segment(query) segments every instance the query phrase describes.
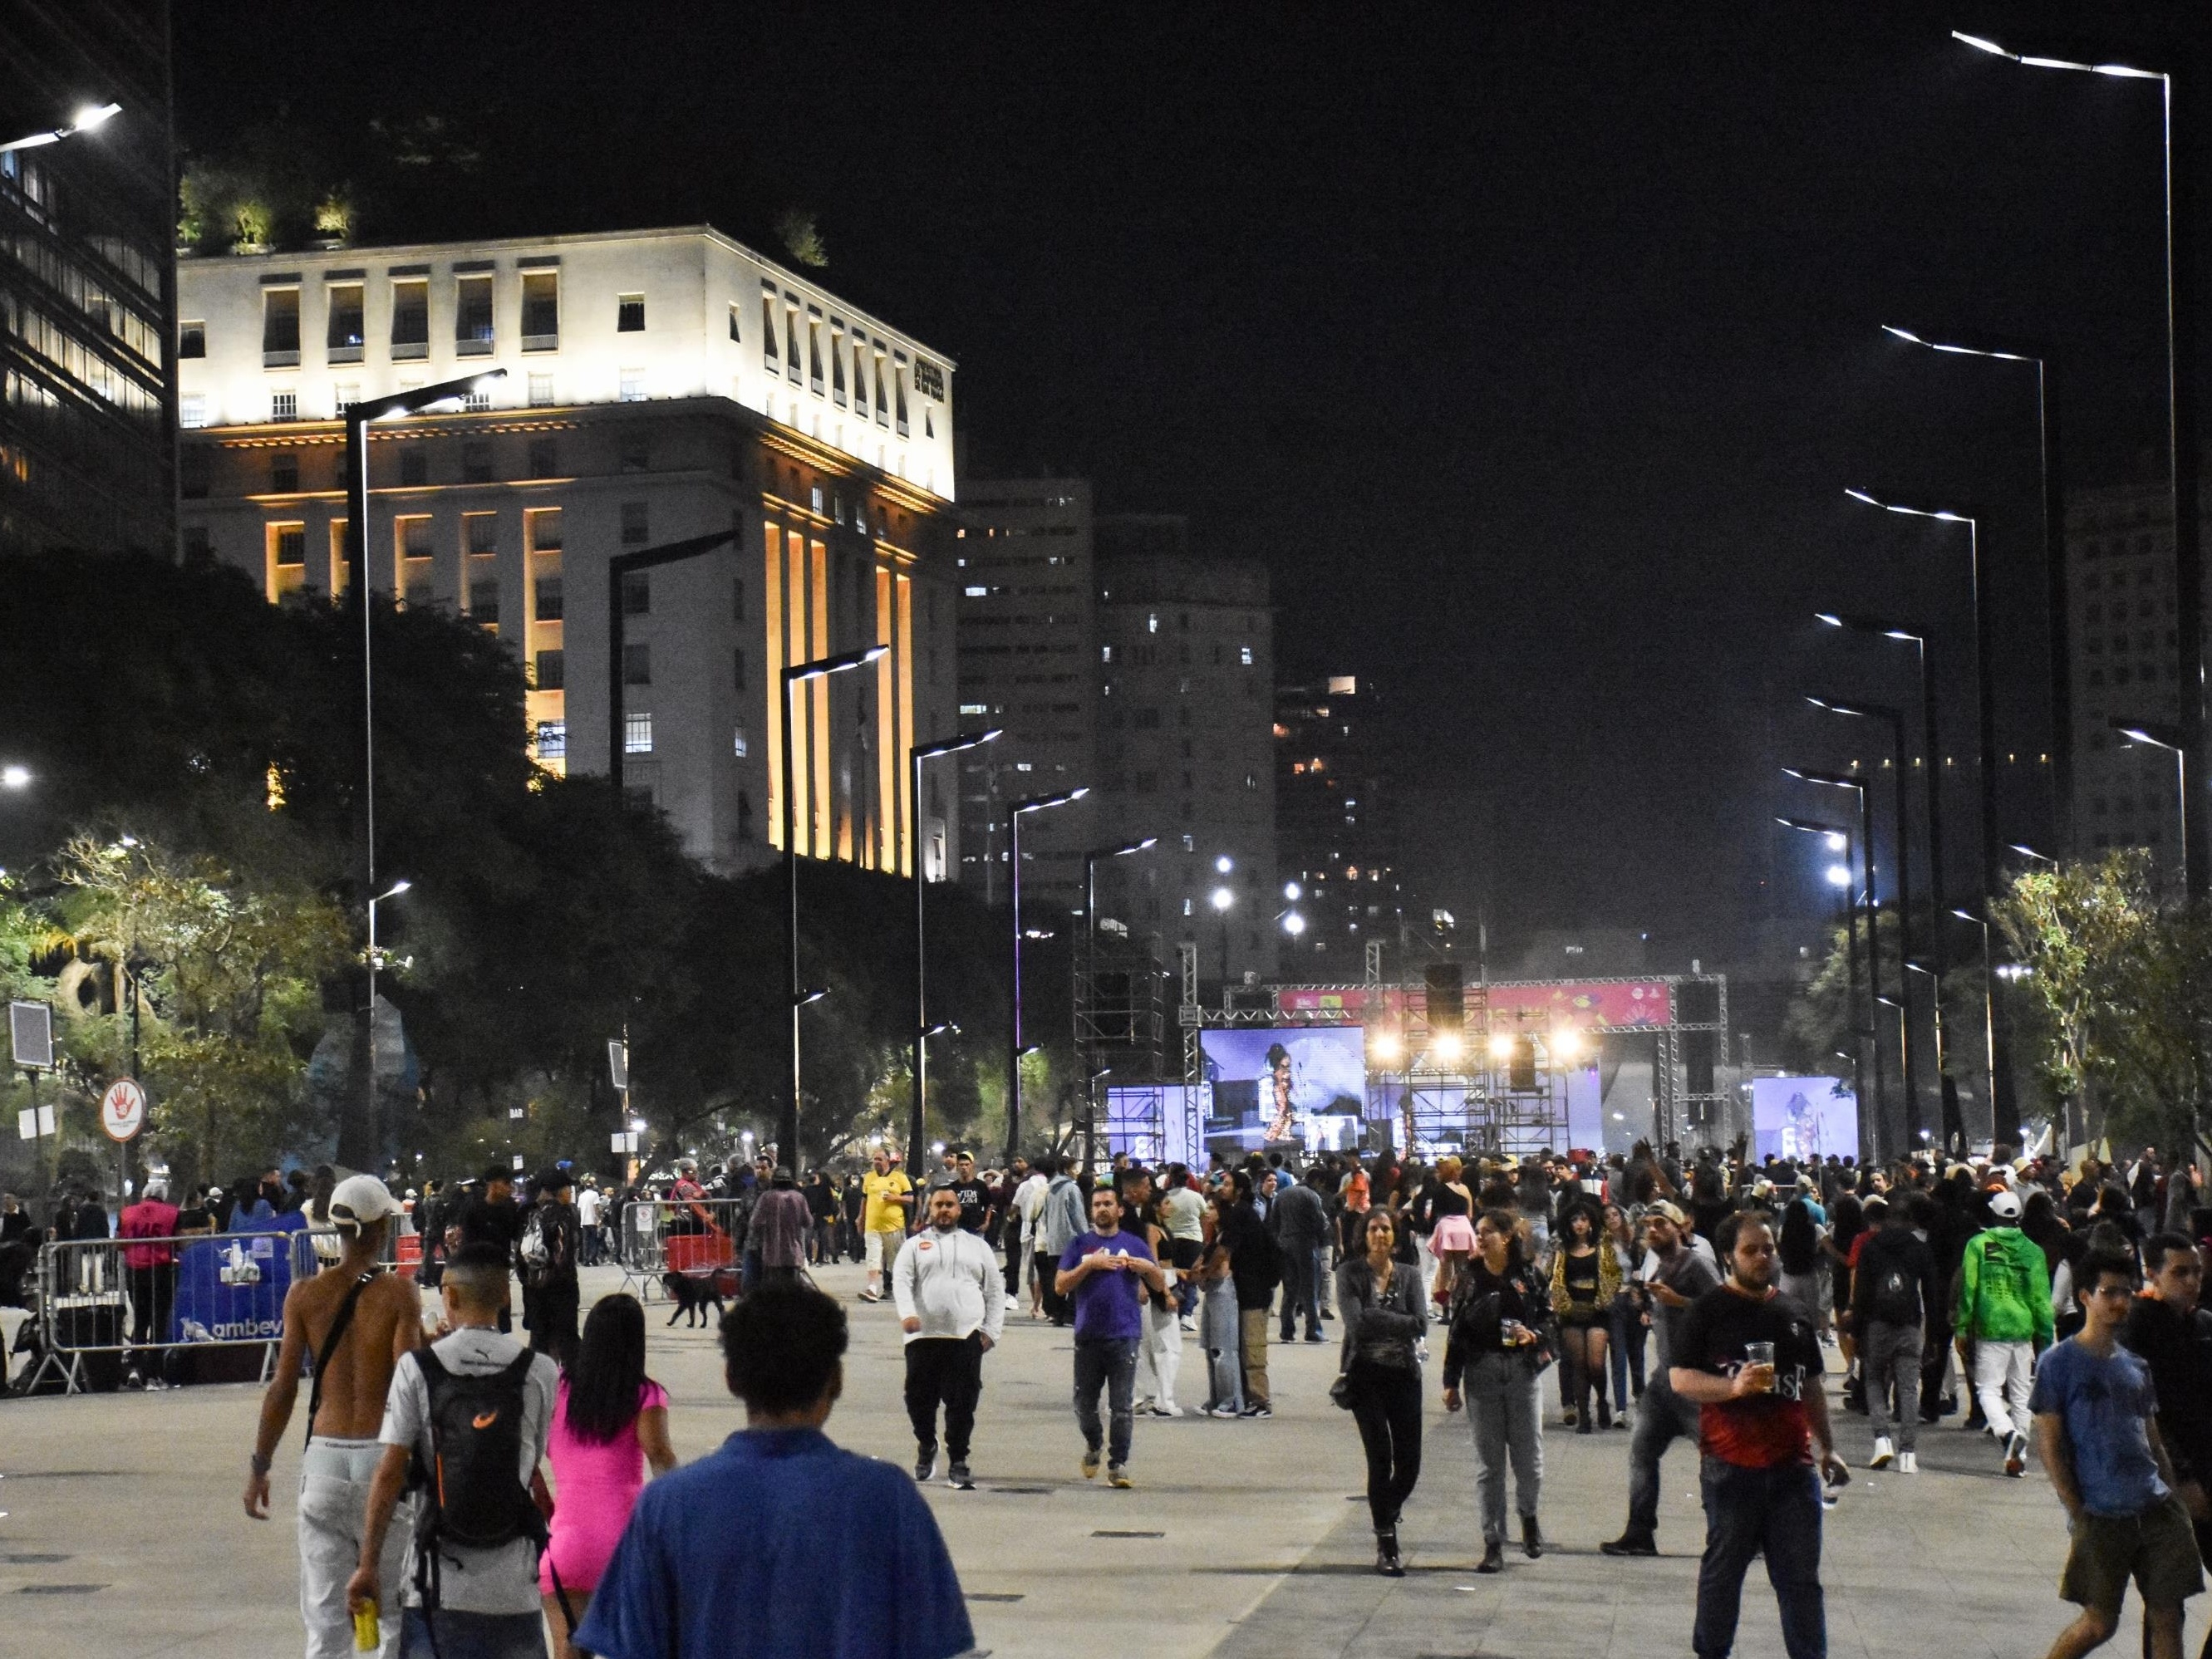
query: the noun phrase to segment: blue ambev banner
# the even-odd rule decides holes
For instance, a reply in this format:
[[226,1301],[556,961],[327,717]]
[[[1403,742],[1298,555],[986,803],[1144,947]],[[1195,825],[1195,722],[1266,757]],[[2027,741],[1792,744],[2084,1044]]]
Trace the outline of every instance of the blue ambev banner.
[[181,1247],[170,1340],[179,1343],[277,1340],[283,1334],[283,1307],[291,1282],[293,1234],[288,1231],[220,1235]]

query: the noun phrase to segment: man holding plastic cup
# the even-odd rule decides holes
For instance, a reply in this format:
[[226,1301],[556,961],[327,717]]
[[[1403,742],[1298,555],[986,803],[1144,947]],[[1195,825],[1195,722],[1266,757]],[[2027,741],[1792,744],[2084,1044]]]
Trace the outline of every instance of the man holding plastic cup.
[[1670,1353],[1669,1384],[1678,1396],[1698,1407],[1702,1497],[1709,1529],[1699,1574],[1692,1646],[1699,1659],[1723,1659],[1734,1645],[1743,1578],[1754,1555],[1765,1553],[1789,1659],[1826,1659],[1825,1602],[1819,1577],[1821,1524],[1820,1480],[1839,1486],[1850,1477],[1834,1448],[1825,1395],[1821,1351],[1808,1313],[1775,1289],[1776,1248],[1772,1231],[1757,1214],[1736,1213],[1723,1218],[1714,1240],[1729,1271],[1724,1283],[1700,1297],[1686,1313]]

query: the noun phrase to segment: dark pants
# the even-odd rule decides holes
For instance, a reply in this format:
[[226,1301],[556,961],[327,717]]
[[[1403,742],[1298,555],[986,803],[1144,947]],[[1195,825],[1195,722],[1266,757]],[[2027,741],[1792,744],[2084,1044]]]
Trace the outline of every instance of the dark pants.
[[129,1291],[132,1312],[131,1343],[139,1352],[131,1356],[133,1364],[149,1363],[154,1356],[148,1351],[167,1345],[174,1291],[176,1269],[172,1264],[127,1268]]
[[1073,1322],[1072,1304],[1055,1289],[1059,1262],[1058,1255],[1049,1252],[1040,1251],[1035,1254],[1032,1259],[1038,1279],[1042,1307],[1048,1319],[1056,1325]]
[[[1926,1340],[1920,1362],[1920,1410],[1923,1421],[1935,1422],[1940,1415],[1942,1386],[1954,1334],[1949,1322],[1939,1316],[1930,1316],[1926,1328]],[[1950,1286],[1946,1285],[1939,1309],[1950,1307]],[[1906,1402],[1899,1401],[1900,1410]]]
[[530,1310],[531,1348],[550,1355],[565,1366],[574,1353],[579,1337],[580,1288],[573,1280],[559,1281],[525,1292]]
[[1021,1249],[1018,1221],[1010,1219],[1006,1229],[1012,1237],[1005,1249],[1006,1259],[1004,1278],[1006,1296],[1018,1301],[1021,1291],[1024,1264],[1026,1259]]
[[1367,1461],[1367,1492],[1373,1527],[1379,1532],[1394,1528],[1418,1480],[1421,1466],[1423,1407],[1419,1372],[1387,1370],[1378,1366],[1355,1364],[1349,1375],[1348,1392]]
[[1667,1382],[1663,1368],[1650,1379],[1638,1413],[1631,1442],[1629,1459],[1629,1516],[1626,1534],[1635,1538],[1655,1539],[1661,1492],[1659,1468],[1662,1458],[1676,1438],[1698,1443],[1698,1409],[1676,1395]]
[[1101,1447],[1102,1436],[1097,1401],[1102,1387],[1108,1391],[1109,1421],[1107,1440],[1108,1462],[1116,1468],[1125,1465],[1130,1456],[1133,1420],[1133,1388],[1139,1344],[1137,1339],[1079,1339],[1075,1343],[1073,1407],[1087,1450],[1095,1455]]
[[1765,1468],[1741,1468],[1708,1455],[1703,1460],[1701,1482],[1708,1531],[1698,1577],[1692,1645],[1699,1659],[1726,1659],[1736,1634],[1743,1581],[1753,1557],[1764,1553],[1769,1580],[1776,1595],[1788,1659],[1826,1659],[1824,1599],[1819,1575],[1822,1516],[1819,1475],[1811,1467],[1794,1462]]
[[936,1415],[941,1402],[945,1415],[945,1444],[951,1462],[957,1465],[967,1462],[981,1384],[982,1346],[980,1333],[963,1338],[918,1338],[905,1344],[904,1401],[919,1448],[933,1449],[937,1443]]
[[1287,1343],[1293,1339],[1296,1319],[1303,1314],[1309,1339],[1320,1335],[1318,1252],[1310,1242],[1285,1240],[1279,1249],[1284,1269],[1279,1340]]
[[402,1619],[401,1659],[541,1659],[544,1650],[544,1626],[542,1614],[490,1614],[446,1609],[427,1616],[419,1607],[409,1607],[387,1613]]

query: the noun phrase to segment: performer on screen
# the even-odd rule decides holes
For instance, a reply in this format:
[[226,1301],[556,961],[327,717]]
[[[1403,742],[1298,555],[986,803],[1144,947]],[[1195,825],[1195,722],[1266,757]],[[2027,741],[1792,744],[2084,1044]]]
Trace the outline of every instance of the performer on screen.
[[1291,1060],[1289,1051],[1279,1042],[1271,1044],[1266,1057],[1275,1113],[1264,1139],[1270,1143],[1288,1139],[1292,1112],[1291,1099]]

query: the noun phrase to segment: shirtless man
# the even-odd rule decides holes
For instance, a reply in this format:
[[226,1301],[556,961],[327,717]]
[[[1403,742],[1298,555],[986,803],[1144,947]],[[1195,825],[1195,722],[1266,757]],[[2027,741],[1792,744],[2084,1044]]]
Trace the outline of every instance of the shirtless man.
[[[354,1176],[338,1184],[329,1200],[330,1218],[343,1241],[340,1258],[312,1278],[292,1285],[283,1306],[283,1337],[273,1379],[264,1396],[243,1504],[250,1518],[269,1517],[270,1464],[291,1419],[305,1363],[321,1350],[349,1295],[361,1285],[350,1319],[320,1374],[320,1396],[302,1458],[298,1526],[306,1659],[345,1659],[356,1652],[345,1587],[358,1562],[368,1491],[381,1451],[377,1440],[393,1374],[400,1358],[423,1343],[421,1303],[415,1287],[380,1265],[387,1235],[400,1205],[374,1176]],[[399,1596],[411,1526],[392,1528],[382,1557],[383,1653],[398,1653]]]

